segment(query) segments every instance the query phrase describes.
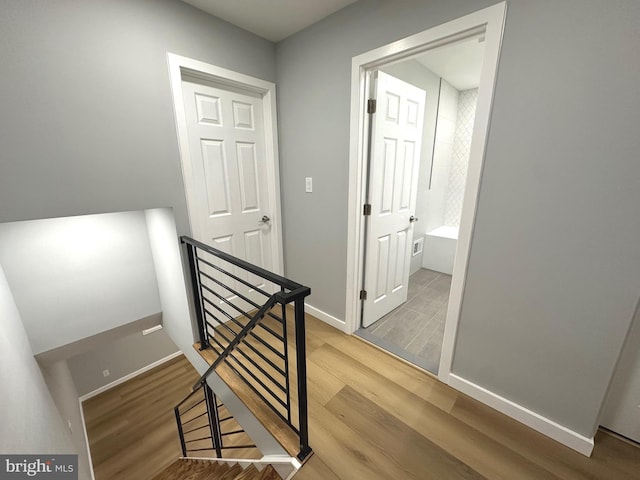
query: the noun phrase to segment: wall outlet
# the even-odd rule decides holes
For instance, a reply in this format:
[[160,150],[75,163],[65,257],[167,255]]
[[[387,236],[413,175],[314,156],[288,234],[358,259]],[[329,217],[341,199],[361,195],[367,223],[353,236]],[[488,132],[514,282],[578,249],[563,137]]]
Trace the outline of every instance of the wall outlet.
[[103,373],[103,377],[107,377],[111,374],[110,373],[108,369],[104,369],[106,370],[103,370],[102,375]]

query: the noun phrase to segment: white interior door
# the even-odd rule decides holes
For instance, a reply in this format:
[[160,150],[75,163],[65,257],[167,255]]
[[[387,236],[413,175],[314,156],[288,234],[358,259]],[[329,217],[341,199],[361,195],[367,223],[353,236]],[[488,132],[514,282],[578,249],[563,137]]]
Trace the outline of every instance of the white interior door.
[[[267,176],[264,124],[262,98],[259,94],[233,88],[220,87],[185,77],[182,86],[189,141],[189,170],[184,173],[191,176],[187,193],[193,233],[195,238],[222,251],[269,270],[274,270],[272,227],[274,206],[269,203],[269,184]],[[231,270],[255,286],[262,286],[262,281],[258,278]],[[250,294],[252,289],[238,282],[233,282],[230,286],[245,294]],[[215,271],[210,271],[211,276],[222,279]],[[213,290],[222,291],[212,283]]]
[[377,72],[376,92],[377,108],[371,119],[371,136],[369,199],[371,213],[367,221],[364,288],[367,294],[363,304],[363,327],[368,326],[407,300],[407,294],[413,230],[413,215],[415,209],[422,134],[424,117],[425,91],[382,72]]

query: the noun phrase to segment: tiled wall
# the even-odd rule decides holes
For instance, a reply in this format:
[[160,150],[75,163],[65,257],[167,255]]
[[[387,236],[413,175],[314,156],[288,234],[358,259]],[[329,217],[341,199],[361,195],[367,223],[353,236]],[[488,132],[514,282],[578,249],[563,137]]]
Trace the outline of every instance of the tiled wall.
[[458,91],[450,84],[443,79],[441,84],[433,158],[433,164],[431,176],[431,183],[429,191],[426,224],[427,232],[444,225],[444,216],[453,148],[458,106]]
[[478,88],[462,91],[458,94],[457,115],[453,143],[444,210],[444,225],[451,226],[459,226],[468,166],[471,141],[477,101]]

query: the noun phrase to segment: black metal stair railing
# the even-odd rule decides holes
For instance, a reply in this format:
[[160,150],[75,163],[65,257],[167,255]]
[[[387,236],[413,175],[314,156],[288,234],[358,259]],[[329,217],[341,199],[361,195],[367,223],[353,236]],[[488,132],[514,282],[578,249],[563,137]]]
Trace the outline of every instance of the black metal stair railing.
[[306,357],[304,301],[311,289],[188,237],[182,237],[181,242],[186,245],[194,300],[194,306],[201,349],[211,349],[218,356],[208,370],[194,386],[194,390],[205,386],[208,376],[223,362],[268,406],[298,435],[300,443],[298,459],[303,460],[311,453],[308,440]]
[[226,410],[224,406],[215,395],[209,386],[205,383],[185,397],[174,409],[180,440],[183,458],[191,454],[200,455],[205,455],[209,452],[215,452],[216,458],[224,458],[224,450],[239,449],[256,449],[255,445],[251,443],[248,436],[231,415]]

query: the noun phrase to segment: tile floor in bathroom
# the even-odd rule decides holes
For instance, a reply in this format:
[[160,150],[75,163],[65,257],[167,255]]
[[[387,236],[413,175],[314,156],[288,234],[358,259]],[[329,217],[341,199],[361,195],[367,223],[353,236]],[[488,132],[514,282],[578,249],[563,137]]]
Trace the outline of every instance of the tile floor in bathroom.
[[357,330],[356,334],[402,358],[411,362],[437,375],[441,352],[443,335],[451,281],[451,275],[441,273],[425,269],[420,269],[410,277],[407,302],[394,310],[367,328]]

